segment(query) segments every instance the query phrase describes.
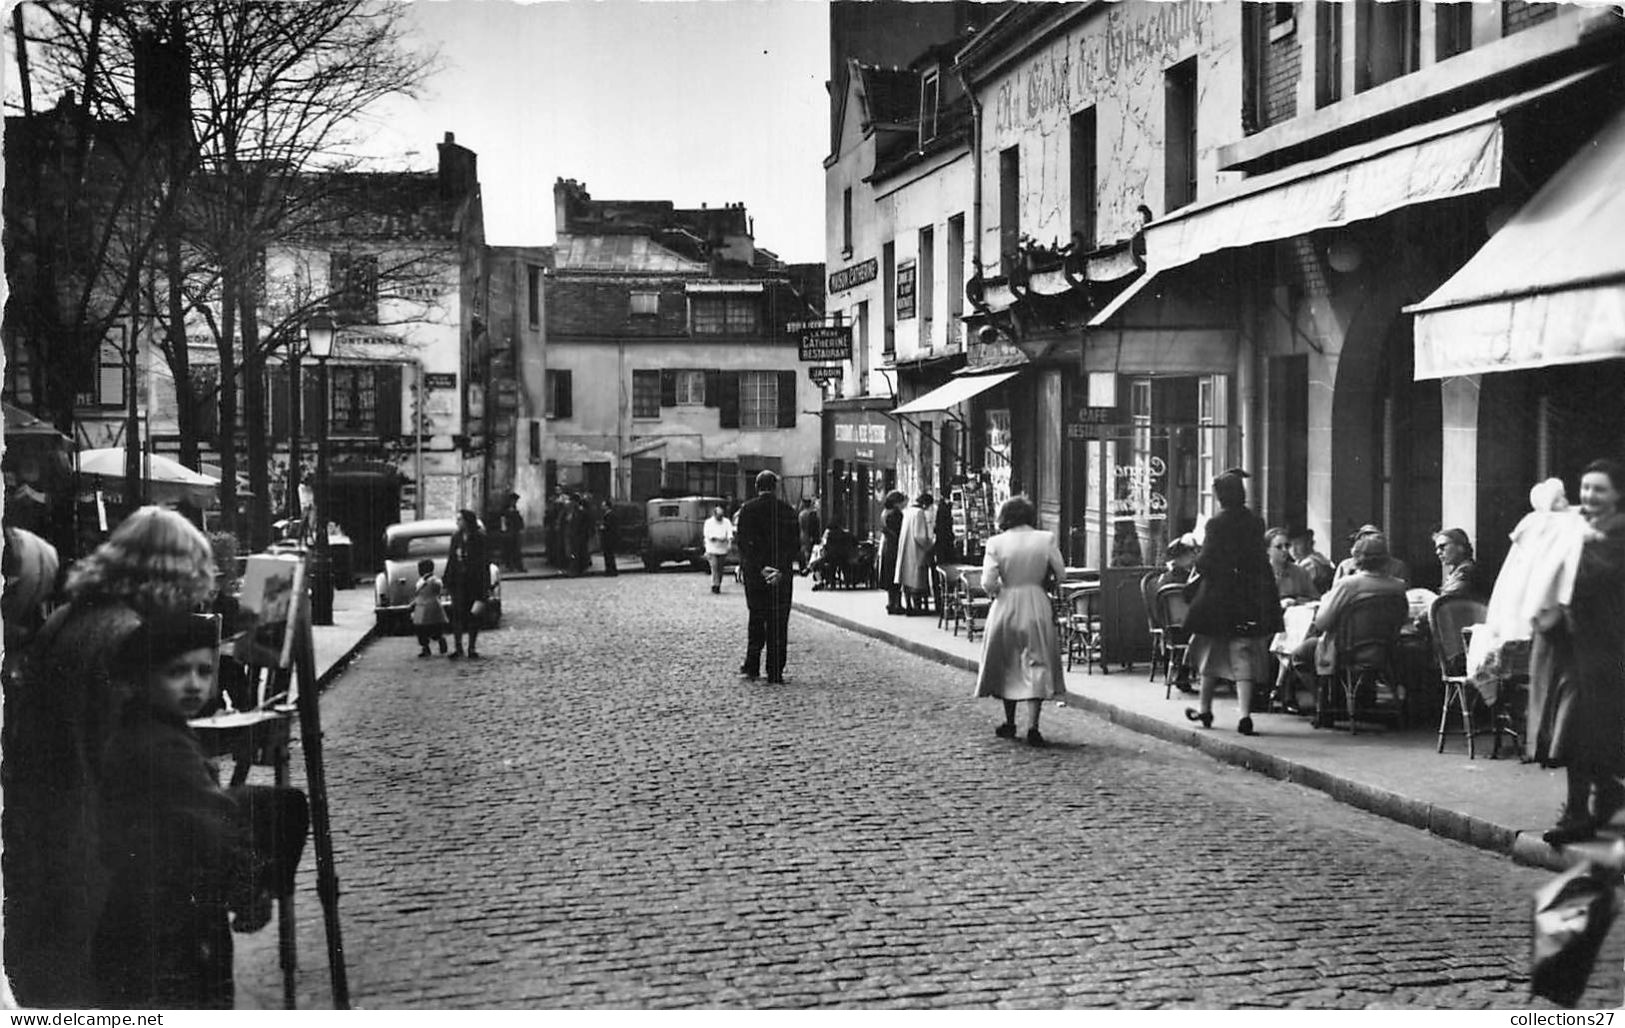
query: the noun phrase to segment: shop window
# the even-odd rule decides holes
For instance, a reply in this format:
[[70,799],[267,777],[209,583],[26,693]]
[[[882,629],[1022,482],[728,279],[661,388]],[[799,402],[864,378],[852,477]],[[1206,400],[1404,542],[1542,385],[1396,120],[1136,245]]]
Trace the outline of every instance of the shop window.
[[706,377],[703,370],[676,370],[674,374],[675,406],[703,406],[706,402]]
[[1315,104],[1318,109],[1339,101],[1342,93],[1342,30],[1343,4],[1332,0],[1318,0],[1316,7],[1315,30]]
[[928,350],[933,344],[935,260],[934,226],[920,228],[918,235],[917,281],[916,285],[919,328],[919,345]]
[[376,255],[336,252],[330,255],[329,277],[330,303],[334,318],[340,325],[370,325],[378,322],[378,259]]
[[1009,275],[1013,271],[1020,243],[1020,155],[1019,146],[1013,146],[1001,151],[999,158],[1000,250],[1002,274]]
[[743,295],[695,295],[690,298],[692,332],[696,334],[717,335],[745,335],[758,333],[759,323],[759,299],[755,294]]
[[570,419],[573,415],[572,374],[570,370],[551,370],[546,371],[545,390],[544,417],[551,419]]
[[778,419],[778,373],[754,371],[739,373],[740,428],[776,428]]
[[921,149],[936,136],[940,95],[939,74],[935,69],[922,76],[921,85],[920,118],[918,144]]
[[1092,250],[1096,244],[1097,184],[1097,141],[1096,108],[1090,107],[1071,115],[1070,124],[1070,197],[1072,242],[1081,251]]
[[1441,2],[1434,5],[1436,60],[1441,61],[1468,51],[1472,46],[1472,26],[1473,4],[1469,2],[1447,3]]
[[851,187],[847,187],[843,190],[842,203],[842,257],[850,257],[853,252],[853,199]]
[[1417,70],[1419,54],[1418,46],[1420,6],[1416,0],[1391,0],[1391,2],[1357,4],[1355,12],[1356,36],[1356,73],[1355,92],[1362,92]]
[[946,243],[947,277],[947,342],[950,347],[957,346],[962,340],[962,321],[965,296],[965,252],[964,243],[965,219],[963,214],[957,214],[949,218]]
[[1165,75],[1165,208],[1170,212],[1193,202],[1196,198],[1197,119],[1197,84],[1195,59],[1190,59],[1170,68]]
[[886,242],[882,248],[883,336],[883,355],[890,356],[895,353],[895,327],[897,316],[896,294],[897,274],[894,242]]
[[633,370],[633,417],[641,419],[656,419],[660,418],[661,382],[661,372],[657,370]]

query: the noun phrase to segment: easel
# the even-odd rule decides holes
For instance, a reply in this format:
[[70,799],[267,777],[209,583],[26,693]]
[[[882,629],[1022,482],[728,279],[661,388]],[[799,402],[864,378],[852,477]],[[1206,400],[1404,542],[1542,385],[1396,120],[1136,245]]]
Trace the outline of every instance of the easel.
[[[273,662],[249,662],[250,671],[269,674],[269,684],[260,691],[256,708],[192,722],[214,753],[233,753],[233,784],[241,784],[251,763],[271,765],[276,786],[289,786],[289,721],[298,714],[306,772],[306,785],[315,851],[318,896],[322,906],[334,1009],[350,1009],[338,907],[338,890],[322,750],[322,734],[309,598],[304,588],[304,558],[300,556],[295,570],[286,636],[280,654],[269,654]],[[297,946],[292,892],[278,897],[278,947],[285,1009],[296,1009]],[[226,733],[211,741],[214,732]]]

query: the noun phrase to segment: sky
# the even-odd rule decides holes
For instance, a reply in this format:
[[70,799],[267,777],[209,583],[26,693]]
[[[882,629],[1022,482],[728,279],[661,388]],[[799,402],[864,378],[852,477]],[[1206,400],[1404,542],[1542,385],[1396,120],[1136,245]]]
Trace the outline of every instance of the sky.
[[743,202],[755,223],[756,244],[793,263],[824,260],[823,160],[828,150],[828,9],[826,0],[557,0],[525,4],[506,0],[413,0],[408,4],[415,45],[438,45],[442,63],[420,101],[396,101],[381,110],[367,149],[378,167],[434,168],[445,131],[478,154],[487,240],[494,245],[549,245],[555,240],[551,189],[556,178],[575,178],[597,199],[670,200],[682,208]]

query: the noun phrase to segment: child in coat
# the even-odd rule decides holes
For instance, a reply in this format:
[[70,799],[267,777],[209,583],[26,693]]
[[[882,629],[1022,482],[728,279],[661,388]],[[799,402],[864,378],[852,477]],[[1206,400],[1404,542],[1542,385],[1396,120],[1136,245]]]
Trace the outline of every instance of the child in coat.
[[430,640],[437,641],[441,655],[448,653],[445,632],[448,620],[441,602],[444,586],[442,580],[434,574],[434,562],[427,558],[420,561],[418,565],[420,576],[415,592],[411,617],[421,649],[418,657],[431,657]]
[[210,619],[185,615],[154,619],[136,630],[121,651],[122,665],[131,670],[130,693],[119,724],[102,755],[100,788],[102,860],[110,876],[110,891],[93,940],[93,963],[103,1005],[116,1008],[231,1009],[234,1003],[233,946],[228,914],[237,913],[236,930],[253,931],[269,920],[269,897],[257,883],[252,853],[240,826],[237,802],[219,785],[188,719],[197,716],[216,695],[217,629]]

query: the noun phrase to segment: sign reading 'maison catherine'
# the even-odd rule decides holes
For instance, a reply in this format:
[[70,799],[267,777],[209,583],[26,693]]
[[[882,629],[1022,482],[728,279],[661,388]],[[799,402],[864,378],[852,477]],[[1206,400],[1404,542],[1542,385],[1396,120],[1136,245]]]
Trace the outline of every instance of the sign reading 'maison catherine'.
[[800,328],[797,332],[799,359],[804,362],[823,363],[850,360],[852,356],[851,327],[844,325],[815,325]]
[[878,273],[878,265],[876,257],[834,272],[828,277],[828,293],[837,293],[874,280]]

